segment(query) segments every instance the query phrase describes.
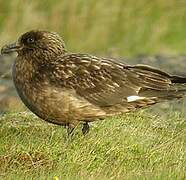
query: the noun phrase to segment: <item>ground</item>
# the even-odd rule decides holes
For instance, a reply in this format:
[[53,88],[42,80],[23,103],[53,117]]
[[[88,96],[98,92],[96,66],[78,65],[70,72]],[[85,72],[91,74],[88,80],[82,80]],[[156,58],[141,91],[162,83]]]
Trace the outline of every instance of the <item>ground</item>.
[[66,128],[46,123],[33,115],[27,111],[20,113],[6,113],[2,118],[0,125],[0,175],[1,179],[68,179],[160,179],[186,179],[186,154],[185,150],[186,146],[186,131],[185,116],[177,111],[168,113],[166,118],[160,116],[154,115],[143,110],[138,112],[103,120],[92,124],[90,133],[84,137],[81,133],[80,127],[75,131],[75,135],[70,139],[67,138]]

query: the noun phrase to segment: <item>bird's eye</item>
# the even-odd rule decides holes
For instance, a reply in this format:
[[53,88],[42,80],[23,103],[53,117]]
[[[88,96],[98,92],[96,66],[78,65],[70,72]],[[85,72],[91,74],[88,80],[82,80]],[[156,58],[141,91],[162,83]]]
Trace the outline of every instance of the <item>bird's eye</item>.
[[33,43],[34,41],[34,39],[32,38],[28,38],[27,41],[27,43]]

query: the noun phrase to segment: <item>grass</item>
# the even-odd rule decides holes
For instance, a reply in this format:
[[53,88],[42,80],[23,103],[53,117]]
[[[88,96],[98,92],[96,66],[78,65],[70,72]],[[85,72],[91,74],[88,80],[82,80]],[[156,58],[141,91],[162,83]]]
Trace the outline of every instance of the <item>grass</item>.
[[119,117],[115,117],[94,123],[92,125],[90,133],[85,137],[81,135],[80,126],[71,140],[67,138],[66,130],[62,127],[49,124],[40,120],[36,117],[27,112],[21,113],[8,113],[2,116],[1,120],[0,137],[0,175],[1,179],[75,179],[186,179],[186,155],[185,146],[186,148],[185,118],[178,112],[170,113],[167,119],[151,115],[145,111],[141,111]]
[[[182,113],[179,105],[176,110],[171,109],[161,110],[159,116],[143,111],[93,123],[90,133],[85,137],[82,136],[78,127],[75,135],[71,141],[67,139],[65,129],[59,126],[52,125],[39,120],[34,116],[28,113],[10,112],[0,116],[0,179],[4,180],[15,179],[49,179],[54,180],[73,179],[101,179],[99,180],[115,179],[186,179],[186,122],[184,105],[182,105]],[[22,33],[31,29],[46,29],[58,32],[63,36],[68,48],[72,51],[119,57],[135,56],[139,54],[178,54],[185,53],[186,41],[185,35],[186,23],[186,1],[169,0],[142,0],[138,1],[130,0],[118,0],[114,1],[102,0],[101,1],[95,0],[60,0],[27,1],[17,0],[0,0],[0,46],[13,41]],[[169,115],[164,116],[164,111],[169,112]]]
[[100,1],[96,0],[71,0],[71,3],[67,0],[58,1],[58,0],[31,1],[13,0],[15,1],[8,0],[6,1],[0,0],[0,46],[9,41],[13,41],[22,33],[31,29],[46,29],[56,31],[62,35],[69,49],[76,52],[84,52],[102,55],[109,55],[119,57],[134,56],[140,54],[155,54],[160,53],[169,54],[174,54],[185,53],[186,41],[185,35],[186,21],[186,1],[168,0],[156,0],[152,1],[146,0],[137,1],[133,0],[118,0],[114,1],[102,0]]

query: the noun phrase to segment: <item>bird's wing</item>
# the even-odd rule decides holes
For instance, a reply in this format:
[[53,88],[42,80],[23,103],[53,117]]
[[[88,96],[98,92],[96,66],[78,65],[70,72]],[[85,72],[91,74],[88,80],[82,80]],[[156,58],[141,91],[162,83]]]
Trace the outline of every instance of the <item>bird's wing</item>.
[[130,66],[119,63],[109,59],[104,58],[100,58],[93,56],[81,54],[68,54],[60,58],[52,64],[53,69],[50,73],[51,81],[58,81],[59,86],[71,89],[74,89],[77,94],[86,99],[90,102],[101,107],[107,107],[129,101],[133,101],[140,93],[149,89],[158,91],[165,90],[165,91],[170,88],[171,80],[169,79],[169,75],[159,70],[146,66],[139,65],[137,66]]

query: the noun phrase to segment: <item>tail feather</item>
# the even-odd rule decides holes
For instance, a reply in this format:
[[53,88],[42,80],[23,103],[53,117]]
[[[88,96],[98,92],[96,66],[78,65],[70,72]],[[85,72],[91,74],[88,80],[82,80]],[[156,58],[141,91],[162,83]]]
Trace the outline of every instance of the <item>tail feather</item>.
[[150,98],[154,97],[159,99],[159,101],[164,100],[169,100],[177,98],[182,98],[186,97],[186,77],[177,76],[175,75],[171,75],[165,72],[155,68],[149,66],[143,65],[137,65],[132,67],[131,67],[133,71],[134,72],[140,76],[140,80],[139,82],[141,86],[139,93],[138,91],[138,96],[143,97]]
[[171,76],[171,78],[170,78],[172,83],[186,83],[186,77],[176,76]]
[[168,100],[178,99],[182,98],[186,98],[186,89],[181,89],[183,90],[173,91],[174,90],[164,92],[160,91],[159,92],[152,90],[153,91],[147,90],[149,91],[144,91],[144,92],[140,94],[141,99],[136,100],[129,102],[128,101],[127,108],[129,111],[133,111],[137,109],[146,108],[157,103],[159,103]]
[[156,97],[160,100],[158,101],[163,100],[170,100],[174,99],[185,98],[186,96],[186,89],[174,90],[168,90],[160,91],[148,89],[144,90],[142,90],[139,94],[140,96],[147,97]]

